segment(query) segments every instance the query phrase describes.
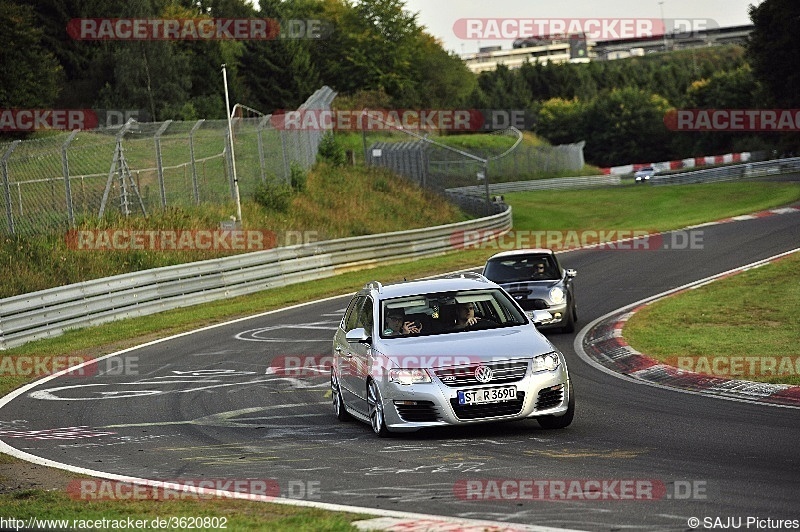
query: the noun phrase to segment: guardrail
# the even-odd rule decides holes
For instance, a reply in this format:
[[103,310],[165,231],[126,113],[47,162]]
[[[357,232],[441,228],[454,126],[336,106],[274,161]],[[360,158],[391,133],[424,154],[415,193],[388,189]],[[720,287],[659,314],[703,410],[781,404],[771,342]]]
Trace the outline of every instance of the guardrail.
[[[622,183],[619,175],[601,175],[597,176],[575,177],[544,179],[498,183],[493,183],[489,185],[490,194],[501,194],[510,192],[540,190],[554,190],[588,188],[599,186],[614,186]],[[479,195],[485,195],[485,187],[481,185],[446,189],[446,193],[464,194],[472,196]]]
[[340,239],[286,247],[114,276],[11,297],[0,300],[0,350],[16,347],[33,340],[60,335],[66,330],[92,326],[124,318],[147,315],[171,309],[238,296],[276,287],[332,276],[346,271],[444,253],[458,247],[460,232],[481,231],[500,236],[512,228],[512,215],[510,206],[501,213],[479,219],[428,228]]
[[750,162],[743,164],[713,168],[667,175],[655,175],[648,181],[652,185],[670,185],[717,182],[752,178],[796,172],[800,172],[800,157],[757,162]]

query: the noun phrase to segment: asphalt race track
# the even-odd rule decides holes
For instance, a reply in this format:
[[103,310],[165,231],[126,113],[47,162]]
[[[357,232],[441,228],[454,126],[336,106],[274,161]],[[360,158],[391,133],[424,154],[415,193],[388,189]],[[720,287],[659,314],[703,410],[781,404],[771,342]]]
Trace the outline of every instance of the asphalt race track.
[[[100,362],[93,375],[64,376],[41,383],[0,407],[0,439],[29,454],[98,472],[172,481],[184,479],[266,479],[279,487],[281,496],[357,506],[586,530],[687,530],[688,518],[744,519],[800,519],[800,451],[800,410],[706,397],[631,383],[594,369],[578,358],[573,347],[574,335],[548,334],[567,358],[577,398],[576,421],[566,430],[546,431],[531,421],[437,430],[378,440],[368,425],[357,422],[338,423],[331,411],[328,373],[309,370],[294,376],[272,371],[292,360],[316,360],[330,354],[332,333],[348,300],[342,297],[235,322],[155,343]],[[579,328],[606,313],[660,292],[799,247],[800,212],[700,227],[701,249],[664,249],[684,246],[686,233],[666,234],[658,250],[581,250],[560,255],[563,266],[578,269]],[[492,495],[490,479],[502,481],[546,481],[550,501],[517,497],[509,487],[499,500],[473,500],[482,495]],[[656,489],[624,500],[612,498],[623,482]],[[483,480],[468,500],[460,489],[470,480]],[[553,486],[568,486],[567,496],[560,496]],[[572,491],[574,486],[607,488]]]

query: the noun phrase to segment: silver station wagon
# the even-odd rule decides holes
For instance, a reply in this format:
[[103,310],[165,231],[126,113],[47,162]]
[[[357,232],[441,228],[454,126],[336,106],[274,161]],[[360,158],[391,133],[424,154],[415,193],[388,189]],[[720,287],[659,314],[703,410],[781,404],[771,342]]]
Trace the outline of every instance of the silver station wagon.
[[404,282],[384,286],[374,280],[353,296],[334,336],[331,387],[334,410],[339,420],[357,419],[369,424],[378,436],[444,425],[461,425],[533,418],[544,428],[563,428],[572,423],[575,401],[564,356],[535,328],[535,322],[550,319],[550,312],[538,310],[529,315],[499,286],[479,274],[459,274],[442,278]]

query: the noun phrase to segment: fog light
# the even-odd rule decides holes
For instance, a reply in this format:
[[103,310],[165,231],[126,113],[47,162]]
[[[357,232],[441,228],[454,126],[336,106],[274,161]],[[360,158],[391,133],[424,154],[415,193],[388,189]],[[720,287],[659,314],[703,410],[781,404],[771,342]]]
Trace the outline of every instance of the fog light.
[[555,312],[553,316],[555,320],[561,320],[562,316],[562,313],[558,312]]

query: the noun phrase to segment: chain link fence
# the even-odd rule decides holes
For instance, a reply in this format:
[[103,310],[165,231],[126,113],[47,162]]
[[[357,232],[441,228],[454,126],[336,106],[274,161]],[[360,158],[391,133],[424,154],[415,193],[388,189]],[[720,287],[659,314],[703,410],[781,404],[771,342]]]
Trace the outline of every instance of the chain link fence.
[[[33,140],[0,143],[0,234],[30,235],[65,230],[83,218],[102,216],[106,212],[116,210],[127,216],[144,213],[174,205],[198,205],[204,202],[223,203],[231,201],[235,192],[226,120],[173,121],[141,123],[132,120],[120,128],[67,132]],[[270,115],[239,110],[233,120],[234,152],[241,196],[252,195],[259,183],[271,179],[289,183],[293,164],[308,170],[314,163],[323,131],[290,131],[274,128]],[[331,88],[323,87],[313,94],[299,109],[327,111],[336,94]]]
[[496,157],[514,143],[507,130],[494,133],[499,138],[506,137],[506,141],[486,142],[486,136],[481,136],[490,147],[478,147],[454,145],[459,151],[448,149],[448,137],[429,133],[422,139],[405,130],[397,130],[393,133],[383,133],[379,139],[374,135],[365,135],[365,159],[368,165],[387,167],[421,185],[441,190],[455,187],[474,185],[482,168],[482,164],[458,151],[469,153],[479,159],[489,160],[487,177],[493,182],[507,182],[548,177],[560,173],[577,173],[583,169],[585,163],[583,153],[584,142],[558,146],[533,146],[523,143],[503,157]]
[[[533,146],[519,142],[522,134],[514,127],[485,135],[475,136],[474,143],[469,141],[470,136],[462,136],[458,139],[467,143],[452,142],[452,137],[440,136],[433,131],[427,132],[408,131],[400,128],[387,127],[379,133],[363,133],[364,156],[367,165],[384,167],[406,177],[412,181],[444,195],[467,211],[481,215],[494,212],[503,206],[492,207],[488,184],[536,179],[559,174],[579,173],[584,168],[583,143],[558,146]],[[460,193],[459,188],[477,186],[487,189],[484,199],[478,200],[475,196]]]

